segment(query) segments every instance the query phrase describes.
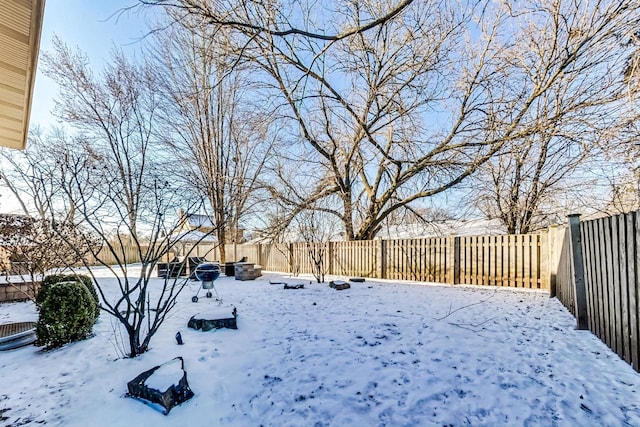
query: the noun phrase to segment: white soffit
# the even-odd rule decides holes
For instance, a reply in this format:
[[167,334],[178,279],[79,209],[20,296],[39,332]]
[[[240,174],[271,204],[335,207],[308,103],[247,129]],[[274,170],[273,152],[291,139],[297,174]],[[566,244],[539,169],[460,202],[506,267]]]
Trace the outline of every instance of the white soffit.
[[0,0],[0,146],[21,149],[25,148],[27,138],[32,97],[36,71],[44,10],[45,0]]

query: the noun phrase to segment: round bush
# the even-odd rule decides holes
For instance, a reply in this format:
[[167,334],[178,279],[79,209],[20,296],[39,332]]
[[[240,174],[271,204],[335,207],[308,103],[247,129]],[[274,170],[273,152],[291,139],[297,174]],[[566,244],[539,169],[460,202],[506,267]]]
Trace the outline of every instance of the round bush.
[[37,344],[43,346],[48,349],[62,346],[67,343],[84,339],[90,335],[95,321],[95,302],[89,291],[81,281],[67,281],[50,284],[40,291],[37,304],[39,313],[39,319],[36,325]]
[[94,322],[99,317],[100,311],[100,303],[97,291],[90,277],[78,274],[69,275],[61,274],[55,274],[53,275],[45,276],[41,284],[40,290],[36,299],[36,304],[40,304],[43,299],[48,287],[54,284],[67,281],[79,281],[86,287],[95,303],[94,316]]

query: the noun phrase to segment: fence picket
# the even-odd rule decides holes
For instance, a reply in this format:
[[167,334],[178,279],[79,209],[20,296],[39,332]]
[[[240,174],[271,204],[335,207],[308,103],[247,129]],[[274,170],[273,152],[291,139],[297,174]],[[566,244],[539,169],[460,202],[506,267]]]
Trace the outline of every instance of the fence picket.
[[611,283],[612,289],[613,308],[612,312],[613,324],[614,347],[612,349],[618,354],[623,354],[622,346],[621,309],[620,275],[619,260],[619,253],[620,249],[618,219],[618,215],[611,218],[612,235],[610,243],[612,248],[612,258],[610,263],[612,272],[613,279]]
[[630,343],[631,349],[630,349],[633,367],[636,371],[640,371],[640,341],[639,337],[640,333],[640,315],[639,317],[640,309],[640,216],[638,211],[628,216],[628,223],[630,231],[630,235],[629,244],[632,246],[627,250],[631,261],[628,266],[629,272],[629,294],[630,330],[631,336]]
[[589,327],[590,330],[594,330],[595,326],[595,320],[594,307],[593,307],[595,291],[593,284],[593,280],[592,271],[590,267],[592,264],[592,254],[590,245],[592,240],[591,229],[588,223],[580,223],[581,230],[583,251],[586,267],[584,272],[585,276],[585,287],[587,298],[587,308]]
[[628,265],[627,248],[628,248],[627,239],[628,234],[626,218],[623,216],[618,216],[619,236],[619,250],[618,267],[620,271],[620,279],[619,288],[620,292],[621,328],[620,332],[622,340],[620,349],[622,353],[622,358],[631,364],[629,334],[629,311],[628,272],[626,266]]

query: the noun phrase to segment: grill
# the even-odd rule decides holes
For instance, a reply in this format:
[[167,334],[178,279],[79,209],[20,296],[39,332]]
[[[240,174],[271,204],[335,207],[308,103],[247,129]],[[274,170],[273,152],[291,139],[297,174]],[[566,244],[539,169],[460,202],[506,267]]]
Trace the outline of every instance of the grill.
[[[215,288],[214,281],[220,277],[220,266],[216,263],[201,263],[195,268],[194,272],[196,279],[202,282],[201,288],[207,290],[206,297],[211,299],[214,294],[210,291],[212,288],[216,296],[216,301],[221,301]],[[192,302],[198,302],[198,296],[200,289],[199,287],[197,294],[192,297]]]

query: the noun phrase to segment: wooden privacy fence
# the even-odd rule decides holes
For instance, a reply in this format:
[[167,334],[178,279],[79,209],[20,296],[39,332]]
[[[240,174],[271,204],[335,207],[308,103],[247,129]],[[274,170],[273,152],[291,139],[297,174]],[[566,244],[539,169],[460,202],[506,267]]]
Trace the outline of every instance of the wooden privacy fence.
[[118,246],[115,246],[113,251],[106,247],[102,247],[100,251],[95,256],[87,254],[86,261],[88,265],[102,265],[102,263],[109,265],[115,265],[123,262],[128,264],[141,262],[140,252],[138,247],[133,245],[122,245]]
[[[132,244],[126,245],[120,245],[116,242],[113,247],[113,250],[105,246],[103,246],[96,256],[91,255],[87,255],[86,259],[87,265],[102,265],[102,263],[109,265],[115,265],[119,263],[130,264],[141,262],[141,252],[144,257],[150,246],[144,245],[138,247]],[[189,243],[179,245],[175,245],[168,253],[163,256],[163,261],[167,262],[175,257],[182,257],[187,255],[191,257],[200,257],[212,261],[220,259],[217,245],[208,243],[209,244],[201,243],[199,244]]]
[[555,271],[548,260],[555,256],[557,241],[565,231],[554,227],[539,234],[457,237],[313,243],[226,245],[227,258],[236,259],[246,256],[249,261],[259,264],[266,270],[290,273],[313,273],[314,258],[321,258],[325,274],[403,280],[411,280],[455,284],[468,284],[543,289],[548,289],[555,278]]
[[[640,212],[632,212],[627,214],[581,222],[576,216],[574,225],[566,235],[559,261],[557,281],[557,296],[562,302],[578,319],[578,328],[588,328],[623,359],[632,365],[636,371],[640,370]],[[577,251],[578,245],[582,253]]]

